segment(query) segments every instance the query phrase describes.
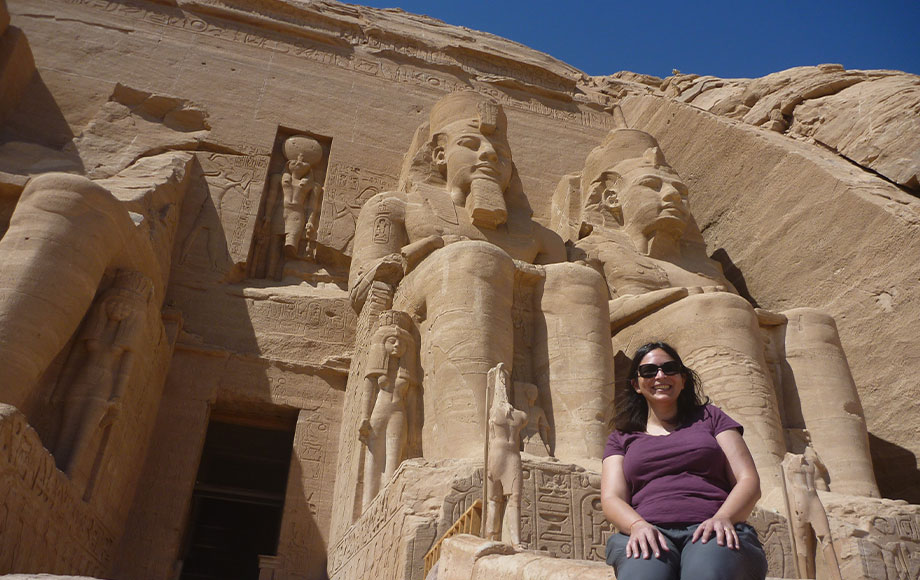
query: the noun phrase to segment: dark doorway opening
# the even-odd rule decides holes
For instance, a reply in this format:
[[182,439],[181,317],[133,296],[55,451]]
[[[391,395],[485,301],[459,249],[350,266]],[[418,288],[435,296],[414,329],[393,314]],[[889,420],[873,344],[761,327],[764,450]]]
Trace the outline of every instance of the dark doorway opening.
[[283,430],[212,420],[209,425],[194,491],[181,578],[185,580],[257,580],[259,573],[258,555],[276,555],[293,439],[293,427]]

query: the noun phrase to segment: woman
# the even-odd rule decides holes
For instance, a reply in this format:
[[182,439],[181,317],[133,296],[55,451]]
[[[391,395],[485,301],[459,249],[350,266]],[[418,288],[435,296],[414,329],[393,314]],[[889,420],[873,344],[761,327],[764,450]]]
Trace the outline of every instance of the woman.
[[637,349],[630,369],[627,399],[614,419],[614,429],[607,442],[602,471],[602,505],[605,516],[622,532],[611,537],[607,545],[607,562],[616,568],[617,577],[635,580],[692,578],[696,579],[763,580],[768,565],[754,529],[744,522],[760,496],[760,481],[750,453],[742,438],[742,427],[697,392],[699,380],[693,371],[684,366],[677,352],[667,343],[654,342]]

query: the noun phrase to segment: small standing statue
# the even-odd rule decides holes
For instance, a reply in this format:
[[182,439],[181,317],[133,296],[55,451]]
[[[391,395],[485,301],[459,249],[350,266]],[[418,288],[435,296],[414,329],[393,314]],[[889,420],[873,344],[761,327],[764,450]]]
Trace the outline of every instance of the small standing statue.
[[271,176],[262,217],[257,227],[257,236],[252,276],[281,278],[285,259],[302,259],[311,261],[315,259],[316,234],[320,217],[323,189],[320,183],[320,164],[324,155],[322,145],[315,139],[307,135],[293,135],[285,140],[282,148],[285,161],[284,170]]
[[418,383],[416,342],[411,332],[412,324],[410,316],[405,312],[389,310],[381,313],[378,320],[379,325],[371,340],[364,372],[363,415],[359,430],[359,440],[367,446],[364,469],[363,508],[367,507],[385,483],[389,481],[404,458],[415,395],[414,390]]
[[72,377],[72,381],[54,396],[63,401],[62,420],[55,448],[55,455],[58,466],[81,488],[87,484],[94,461],[99,452],[100,438],[105,429],[114,422],[121,410],[121,401],[132,372],[137,340],[143,332],[147,304],[152,294],[152,283],[147,277],[136,271],[120,270],[117,274],[113,286],[104,292],[91,308],[89,317],[80,333],[61,379]]
[[[322,145],[313,138],[305,135],[294,135],[285,141],[283,148],[287,163],[281,179],[281,185],[284,197],[283,209],[285,238],[284,253],[287,258],[299,258],[314,259],[316,234],[320,212],[322,197],[322,187],[316,180],[318,166],[323,157]],[[307,244],[302,251],[301,246],[304,239]]]
[[502,362],[489,371],[487,387],[492,398],[489,409],[486,456],[486,474],[484,494],[487,500],[483,516],[484,538],[492,540],[501,541],[503,517],[507,511],[510,540],[514,548],[521,548],[521,501],[523,473],[520,450],[521,432],[528,423],[527,413],[513,407],[509,402],[508,387],[510,375]]
[[551,428],[545,411],[538,402],[539,392],[538,388],[534,383],[515,382],[515,388],[523,397],[525,404],[519,403],[519,407],[526,409],[528,420],[526,427],[522,433],[523,443],[523,451],[532,455],[552,457],[550,445],[550,432]]
[[787,453],[783,462],[791,513],[797,565],[801,576],[807,578],[816,578],[816,538],[821,547],[826,567],[825,577],[834,580],[841,580],[839,564],[831,535],[826,511],[818,495],[815,484],[816,458],[810,445],[804,455]]

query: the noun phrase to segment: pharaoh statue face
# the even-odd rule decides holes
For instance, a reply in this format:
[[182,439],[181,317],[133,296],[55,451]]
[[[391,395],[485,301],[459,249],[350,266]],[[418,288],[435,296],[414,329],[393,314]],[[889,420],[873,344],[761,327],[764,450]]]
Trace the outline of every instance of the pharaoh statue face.
[[483,228],[493,229],[507,222],[508,210],[504,196],[513,176],[513,166],[506,136],[507,122],[504,112],[497,102],[471,91],[460,91],[444,97],[434,105],[429,116],[429,142],[432,162],[446,185],[446,191],[454,205],[466,208],[473,225]]
[[502,192],[510,183],[512,172],[512,164],[510,148],[503,136],[495,133],[488,135],[483,134],[475,120],[461,120],[444,127],[437,138],[438,144],[434,151],[434,160],[445,179],[449,192],[468,194],[474,180],[480,179],[495,183]]
[[621,212],[624,225],[629,229],[640,232],[647,236],[663,233],[680,236],[690,222],[691,216],[687,202],[688,190],[676,173],[667,165],[653,165],[641,159],[623,162],[617,166],[616,199]]

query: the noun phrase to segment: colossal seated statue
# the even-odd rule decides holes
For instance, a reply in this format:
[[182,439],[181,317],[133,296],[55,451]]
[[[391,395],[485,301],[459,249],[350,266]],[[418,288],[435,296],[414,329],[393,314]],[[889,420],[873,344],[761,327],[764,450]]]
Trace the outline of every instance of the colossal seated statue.
[[[605,276],[610,294],[609,310],[614,352],[629,353],[649,339],[668,341],[686,355],[687,364],[699,372],[706,394],[745,426],[745,435],[761,476],[764,498],[761,504],[784,512],[784,486],[782,462],[787,447],[781,411],[766,357],[761,320],[780,344],[781,370],[779,379],[794,384],[802,418],[819,456],[829,470],[831,491],[878,497],[871,465],[865,423],[832,319],[811,309],[800,309],[787,314],[757,313],[724,276],[718,263],[708,257],[705,244],[688,206],[688,188],[666,162],[656,140],[648,133],[624,127],[615,129],[588,156],[581,176],[568,176],[560,183],[555,200],[557,213],[562,192],[578,191],[581,201],[580,231],[570,257],[593,266]],[[816,397],[841,403],[817,405]]]
[[606,289],[602,278],[590,268],[566,262],[565,247],[557,235],[534,221],[511,158],[505,113],[499,104],[474,92],[455,92],[441,99],[431,110],[429,122],[420,126],[403,166],[399,191],[378,194],[363,206],[357,222],[349,285],[354,308],[367,317],[369,304],[379,311],[391,308],[409,313],[419,327],[424,421],[421,432],[421,455],[427,459],[481,457],[487,372],[501,362],[511,371],[514,380],[538,384],[543,407],[553,424],[555,455],[574,461],[600,459],[605,435],[602,416],[612,391],[612,361],[606,317]]

